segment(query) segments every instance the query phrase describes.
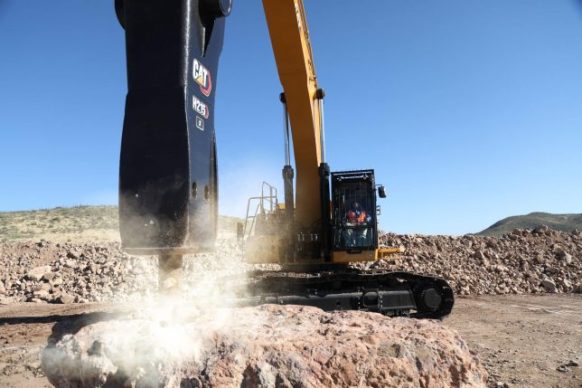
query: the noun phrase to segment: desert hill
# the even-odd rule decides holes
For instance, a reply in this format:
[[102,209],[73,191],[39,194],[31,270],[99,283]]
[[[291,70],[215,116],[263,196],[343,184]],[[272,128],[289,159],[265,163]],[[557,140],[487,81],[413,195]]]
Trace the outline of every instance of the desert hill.
[[[118,208],[114,206],[75,206],[73,207],[58,207],[50,209],[4,212],[0,212],[0,242],[33,240],[37,241],[42,239],[55,242],[64,242],[69,241],[79,243],[85,243],[116,242],[120,240],[119,231]],[[224,233],[236,233],[236,224],[241,219],[227,216],[219,216],[219,232]]]
[[582,230],[582,214],[555,214],[540,212],[533,212],[526,215],[520,215],[505,218],[495,223],[486,229],[476,234],[486,236],[500,236],[510,232],[515,229],[532,229],[543,225],[557,231],[570,232],[576,229]]

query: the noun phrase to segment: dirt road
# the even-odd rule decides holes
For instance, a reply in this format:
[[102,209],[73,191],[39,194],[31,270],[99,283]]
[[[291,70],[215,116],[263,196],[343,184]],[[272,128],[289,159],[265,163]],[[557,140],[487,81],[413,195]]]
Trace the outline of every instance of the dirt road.
[[[582,295],[548,295],[542,296],[522,295],[518,296],[483,296],[458,299],[452,315],[445,320],[444,325],[457,329],[486,365],[490,375],[490,386],[582,387],[582,341]],[[50,387],[40,369],[39,355],[55,323],[73,321],[84,313],[116,311],[125,308],[100,304],[52,305],[27,303],[23,304],[0,306],[0,387]]]
[[459,298],[451,316],[445,320],[444,324],[456,329],[485,364],[490,376],[490,386],[496,387],[498,383],[504,383],[510,386],[529,387],[582,387],[582,295],[538,295],[486,296]]

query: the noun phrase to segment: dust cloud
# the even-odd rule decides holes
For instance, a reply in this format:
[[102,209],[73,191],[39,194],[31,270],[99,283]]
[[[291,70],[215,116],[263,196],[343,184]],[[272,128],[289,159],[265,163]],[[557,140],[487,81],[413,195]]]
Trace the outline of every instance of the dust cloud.
[[[235,165],[225,167],[219,171],[219,198],[220,214],[244,218],[248,198],[260,195],[261,191],[261,185],[264,181],[276,187],[281,187],[282,183],[281,166],[274,166],[256,161],[246,160],[248,161],[241,161]],[[282,200],[283,193],[279,191],[279,199]]]
[[[245,293],[249,266],[243,263],[239,247],[231,241],[218,240],[216,253],[185,256],[180,292],[172,295],[162,295],[158,293],[135,296],[133,304],[123,306],[124,314],[114,319],[97,320],[83,327],[84,331],[90,334],[89,344],[72,332],[51,340],[41,355],[41,365],[50,381],[57,386],[92,386],[100,386],[106,381],[121,385],[128,381],[139,382],[139,386],[157,387],[171,371],[188,364],[196,368],[209,352],[215,351],[217,333],[244,329],[251,331],[262,324],[257,315],[247,314],[243,318],[237,314],[236,300]],[[144,281],[156,281],[149,275],[144,273]],[[165,386],[172,386],[172,382],[164,381]]]
[[[143,282],[148,285],[147,292],[129,297],[130,304],[123,305],[123,314],[114,318],[97,319],[82,326],[80,330],[64,333],[49,340],[49,345],[41,352],[41,367],[55,386],[100,386],[106,383],[124,386],[128,384],[147,387],[170,386],[179,386],[179,382],[164,381],[165,376],[173,375],[167,371],[179,369],[182,365],[189,365],[203,373],[205,356],[215,351],[220,333],[240,331],[251,333],[262,324],[260,314],[238,314],[237,300],[247,295],[248,272],[251,267],[243,261],[241,248],[233,237],[231,231],[219,230],[215,252],[184,256],[179,292],[171,294],[160,294],[157,275],[158,261],[153,257],[131,258],[133,271],[140,273]],[[220,214],[232,214],[243,217],[247,199],[260,193],[263,170],[251,164],[243,164],[233,173],[221,180]],[[79,337],[79,332],[87,334]],[[123,214],[127,218],[132,214]]]

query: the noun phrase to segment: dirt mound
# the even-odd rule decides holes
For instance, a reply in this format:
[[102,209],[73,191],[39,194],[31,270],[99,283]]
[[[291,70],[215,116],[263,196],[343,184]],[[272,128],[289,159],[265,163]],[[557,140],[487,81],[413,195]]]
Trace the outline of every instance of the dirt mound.
[[[425,274],[435,274],[448,280],[457,295],[484,294],[557,293],[582,292],[582,232],[557,232],[545,227],[532,230],[516,230],[501,237],[459,236],[384,235],[380,240],[388,246],[403,246],[406,250],[404,254],[374,263],[371,267]],[[152,295],[157,289],[157,257],[133,257],[122,252],[118,243],[86,244],[41,242],[28,242],[0,243],[0,303],[21,302],[56,303],[115,301],[125,301]],[[233,271],[251,268],[242,263],[240,249],[233,238],[225,238],[217,242],[217,253],[186,258],[186,272],[193,283],[197,282],[196,275],[203,276],[205,271],[228,268]]]
[[[135,257],[122,252],[118,243],[86,244],[43,242],[13,242],[0,244],[0,304],[19,302],[54,303],[75,303],[114,301],[142,300],[156,294],[158,289],[158,266],[157,257]],[[240,251],[234,239],[218,240],[216,254],[202,254],[186,258],[185,262],[186,268],[187,282],[195,282],[208,271],[230,268],[234,271],[244,269],[240,259]],[[238,266],[231,266],[233,260],[238,261]]]
[[468,235],[458,237],[448,236],[397,235],[387,234],[380,239],[388,246],[402,246],[407,251],[402,255],[373,264],[374,267],[392,270],[401,270],[427,274],[435,274],[448,280],[457,295],[482,294],[501,294],[582,292],[582,232],[576,231],[569,233],[554,231],[544,226],[531,230],[516,229],[511,233],[498,237],[483,237]]
[[42,354],[42,368],[53,385],[65,387],[100,386],[132,386],[153,387],[188,386],[193,387],[290,386],[382,386],[407,387],[484,386],[488,375],[457,333],[434,321],[384,317],[378,314],[349,311],[329,313],[309,307],[265,305],[257,308],[234,309],[218,323],[214,315],[201,314],[179,323],[174,323],[136,317],[91,323],[72,334],[56,336]]

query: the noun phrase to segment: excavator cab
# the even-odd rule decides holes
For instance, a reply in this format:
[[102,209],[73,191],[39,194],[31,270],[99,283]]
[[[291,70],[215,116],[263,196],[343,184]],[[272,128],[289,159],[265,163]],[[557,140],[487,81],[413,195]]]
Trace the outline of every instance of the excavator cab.
[[374,250],[378,247],[377,226],[376,194],[373,170],[362,170],[360,171],[336,172],[331,174],[332,196],[332,216],[333,250],[359,253],[365,250]]

